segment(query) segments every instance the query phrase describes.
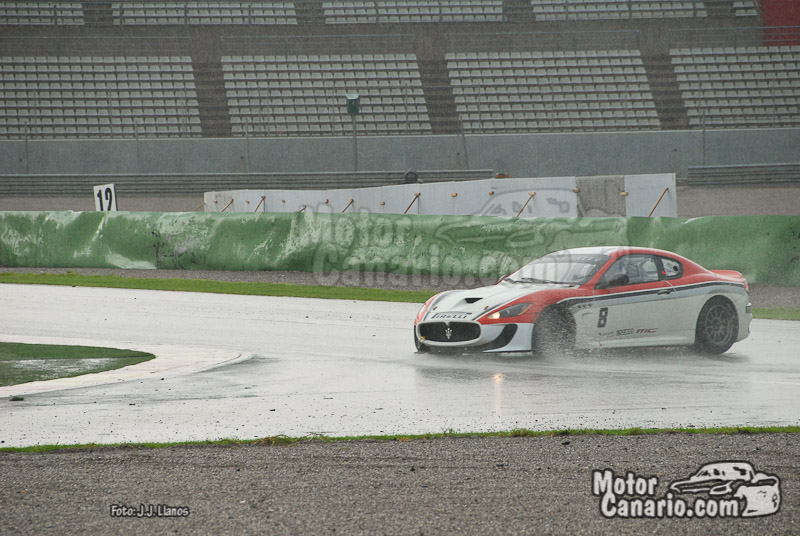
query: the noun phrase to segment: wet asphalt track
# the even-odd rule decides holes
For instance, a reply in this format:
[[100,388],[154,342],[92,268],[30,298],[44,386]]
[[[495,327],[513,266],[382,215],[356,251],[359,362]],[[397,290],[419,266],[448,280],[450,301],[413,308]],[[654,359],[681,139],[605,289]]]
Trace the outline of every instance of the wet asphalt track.
[[[109,443],[322,434],[333,436],[495,431],[515,429],[796,425],[800,396],[800,322],[753,321],[751,336],[722,356],[706,357],[681,349],[638,350],[595,353],[543,360],[517,356],[467,357],[415,354],[410,326],[418,304],[341,301],[65,287],[1,285],[0,340],[86,342],[107,346],[150,349],[163,356],[142,366],[139,378],[96,377],[94,386],[85,383],[41,385],[0,388],[0,447],[44,444]],[[23,394],[24,401],[9,402],[11,394]]]

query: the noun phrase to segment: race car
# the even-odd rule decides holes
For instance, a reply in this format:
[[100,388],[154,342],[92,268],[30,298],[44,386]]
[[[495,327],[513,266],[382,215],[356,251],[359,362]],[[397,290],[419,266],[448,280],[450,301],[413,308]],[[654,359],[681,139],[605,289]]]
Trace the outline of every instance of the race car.
[[690,346],[703,353],[720,354],[748,336],[752,315],[747,282],[740,272],[729,270],[708,270],[677,254],[657,249],[625,246],[577,248],[554,252],[533,261],[491,286],[473,289],[444,291],[430,298],[419,311],[414,322],[414,341],[418,351],[445,350],[487,352],[529,352],[544,354],[586,349],[655,346]]

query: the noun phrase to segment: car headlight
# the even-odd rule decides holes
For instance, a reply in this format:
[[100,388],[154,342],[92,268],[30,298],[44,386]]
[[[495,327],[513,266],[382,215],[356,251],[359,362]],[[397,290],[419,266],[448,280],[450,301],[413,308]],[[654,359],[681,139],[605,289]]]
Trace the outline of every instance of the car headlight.
[[443,293],[438,293],[426,301],[417,313],[416,320],[417,324],[420,320],[421,321],[427,311],[435,299]]
[[504,308],[490,314],[485,318],[492,320],[521,316],[530,311],[534,303],[524,302],[522,303],[518,303]]

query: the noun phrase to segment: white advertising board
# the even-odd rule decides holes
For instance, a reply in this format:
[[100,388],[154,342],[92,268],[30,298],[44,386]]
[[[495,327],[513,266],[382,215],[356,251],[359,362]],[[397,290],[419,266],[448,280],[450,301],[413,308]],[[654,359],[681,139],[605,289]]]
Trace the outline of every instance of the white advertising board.
[[[675,174],[607,177],[564,177],[478,180],[394,185],[381,187],[327,190],[246,190],[205,192],[205,211],[253,212],[255,207],[264,212],[362,212],[437,215],[473,215],[527,218],[545,217],[618,216],[657,216],[677,217],[676,183]],[[588,200],[601,205],[609,205],[604,212],[600,206],[593,214],[581,209],[579,182],[590,187],[584,194],[584,206]]]

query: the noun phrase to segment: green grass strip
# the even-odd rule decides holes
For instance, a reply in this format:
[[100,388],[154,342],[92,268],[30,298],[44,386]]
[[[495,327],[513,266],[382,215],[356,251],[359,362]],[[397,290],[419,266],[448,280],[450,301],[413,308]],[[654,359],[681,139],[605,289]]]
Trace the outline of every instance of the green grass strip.
[[147,357],[152,355],[144,352],[111,348],[67,345],[56,345],[13,343],[0,342],[0,361],[19,359],[65,359],[88,358],[113,358],[136,357]]
[[[298,285],[279,283],[241,282],[226,282],[198,279],[181,279],[177,278],[165,279],[110,276],[91,276],[72,273],[64,274],[48,274],[0,272],[0,283],[76,286],[194,292],[264,296],[299,297],[310,298],[419,303],[423,303],[436,292],[427,290],[417,291],[390,290],[356,287],[347,287],[312,285]],[[784,308],[753,308],[754,318],[800,321],[800,309]]]
[[638,427],[623,429],[569,429],[546,431],[536,431],[524,429],[518,429],[502,432],[472,433],[457,433],[452,431],[415,435],[374,435],[333,437],[321,435],[314,435],[294,438],[282,435],[249,440],[228,439],[162,443],[130,443],[98,444],[94,443],[74,445],[42,445],[27,447],[10,447],[0,448],[0,452],[28,452],[32,453],[49,452],[70,449],[94,449],[119,448],[153,449],[194,446],[272,446],[289,445],[308,442],[385,441],[414,441],[450,438],[526,438],[570,436],[630,436],[676,434],[718,435],[751,434],[800,433],[800,426],[787,426],[785,427],[738,427],[661,429],[651,428],[644,429]]
[[281,283],[243,282],[226,282],[198,279],[183,279],[175,278],[167,279],[122,277],[116,276],[94,276],[75,274],[43,274],[3,272],[0,276],[0,283],[75,286],[194,292],[245,295],[357,300],[423,303],[436,292],[430,291],[411,291],[375,289],[369,288],[287,284]]
[[154,354],[137,351],[98,347],[10,343],[0,343],[0,386],[16,385],[28,382],[70,377],[116,369],[154,359]]
[[777,320],[787,320],[800,321],[800,309],[782,308],[755,308],[754,306],[753,311],[754,318]]

